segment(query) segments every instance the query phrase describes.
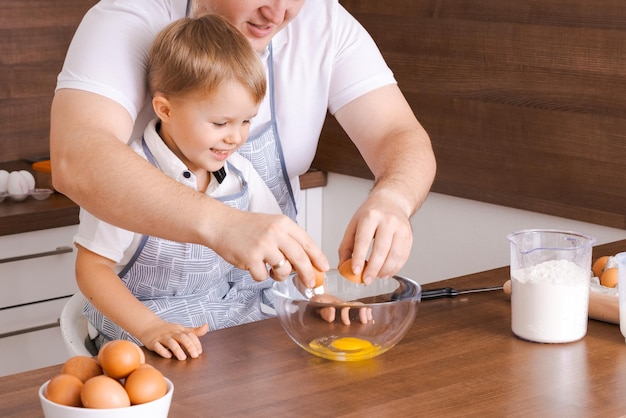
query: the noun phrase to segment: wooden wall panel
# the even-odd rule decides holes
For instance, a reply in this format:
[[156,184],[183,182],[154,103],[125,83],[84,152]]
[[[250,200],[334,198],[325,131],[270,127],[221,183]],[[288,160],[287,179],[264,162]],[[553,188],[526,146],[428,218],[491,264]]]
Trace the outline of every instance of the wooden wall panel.
[[60,70],[72,36],[81,18],[97,0],[1,0],[0,6],[0,84],[0,163],[49,153],[49,120],[50,106],[54,91],[57,75]]
[[[416,114],[431,135],[439,166],[433,191],[626,229],[626,41],[626,7],[621,0],[511,0],[392,0],[385,2],[341,0],[342,4],[357,16],[377,41]],[[2,0],[0,10],[0,162],[48,153],[49,108],[57,75],[70,39],[81,17],[97,0]],[[371,178],[371,174],[351,142],[343,134],[332,118],[328,118],[314,165],[318,169]]]
[[[360,20],[376,40],[416,114],[431,136],[438,162],[438,172],[432,191],[620,228],[626,228],[626,21],[626,7],[621,0],[540,0],[536,1],[466,0],[448,1],[392,0],[386,3],[342,0],[342,4]],[[324,129],[314,166],[319,169],[370,178],[372,174],[331,116]]]

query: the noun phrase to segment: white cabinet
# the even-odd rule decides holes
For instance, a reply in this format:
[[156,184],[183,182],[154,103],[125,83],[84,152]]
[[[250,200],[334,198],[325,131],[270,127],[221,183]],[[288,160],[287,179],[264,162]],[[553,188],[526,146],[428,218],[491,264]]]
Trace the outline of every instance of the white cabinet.
[[298,211],[297,220],[298,224],[304,228],[319,247],[321,248],[322,244],[322,199],[323,187],[315,187],[302,190],[300,192],[300,201],[298,207]]
[[4,236],[0,237],[0,354],[0,375],[4,375],[63,362],[67,357],[58,322],[62,308],[71,295],[75,293],[77,289],[74,276],[75,249],[72,243],[72,239],[77,230],[77,225]]
[[0,376],[8,375],[25,371],[62,363],[69,357],[67,350],[63,342],[59,326],[12,336],[0,338],[0,353],[2,353],[2,360],[0,360]]

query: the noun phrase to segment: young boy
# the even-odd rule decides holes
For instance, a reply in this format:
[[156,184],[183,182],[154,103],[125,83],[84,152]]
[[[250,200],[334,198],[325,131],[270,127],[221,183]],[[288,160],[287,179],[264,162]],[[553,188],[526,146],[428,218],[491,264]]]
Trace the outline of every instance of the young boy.
[[[244,36],[223,18],[211,14],[196,18],[185,18],[171,24],[160,33],[151,48],[147,71],[149,88],[156,118],[149,124],[141,138],[132,139],[130,145],[140,156],[177,181],[241,210],[280,214],[280,208],[275,198],[249,162],[235,152],[248,138],[250,121],[256,114],[266,92],[266,75],[258,55]],[[79,231],[75,239],[78,250],[76,265],[77,284],[88,301],[83,310],[98,348],[110,339],[130,339],[167,358],[174,356],[180,360],[201,354],[199,337],[208,331],[265,318],[260,309],[263,293],[258,289],[268,285],[241,279],[246,276],[210,249],[198,244],[174,242],[125,230],[103,222],[81,208]]]

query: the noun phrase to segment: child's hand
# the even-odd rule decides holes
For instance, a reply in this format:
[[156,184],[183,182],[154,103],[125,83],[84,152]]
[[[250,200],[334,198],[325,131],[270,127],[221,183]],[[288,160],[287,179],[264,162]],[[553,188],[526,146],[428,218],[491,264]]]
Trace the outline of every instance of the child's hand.
[[207,323],[197,328],[188,328],[178,324],[163,321],[159,321],[159,323],[146,329],[139,338],[145,347],[155,352],[165,358],[172,358],[172,354],[177,360],[186,360],[188,355],[192,358],[197,358],[202,352],[202,347],[198,337],[202,336],[207,333],[209,329]]
[[[345,325],[350,325],[351,322],[349,317],[350,309],[357,307],[362,303],[354,302],[345,302],[331,295],[325,294],[320,295],[316,295],[311,298],[311,302],[330,303],[337,303],[347,305],[341,308],[340,313],[341,322]],[[334,322],[336,315],[336,309],[333,307],[327,307],[320,309],[320,315],[326,322]],[[365,307],[359,307],[359,320],[362,324],[366,324],[372,320],[372,313],[371,308]]]

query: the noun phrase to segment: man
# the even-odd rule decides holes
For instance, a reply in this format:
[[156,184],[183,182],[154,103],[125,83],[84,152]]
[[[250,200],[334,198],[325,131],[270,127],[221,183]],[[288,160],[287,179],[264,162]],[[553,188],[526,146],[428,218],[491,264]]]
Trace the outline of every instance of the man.
[[[339,248],[340,263],[352,256],[355,273],[360,274],[371,246],[367,267],[363,270],[364,282],[396,274],[407,260],[412,242],[410,218],[425,199],[435,175],[435,162],[429,137],[418,122],[371,38],[336,0],[198,0],[188,3],[183,0],[145,0],[141,1],[103,0],[88,13],[76,33],[59,79],[51,114],[51,154],[55,188],[99,218],[126,229],[177,241],[204,244],[258,281],[268,278],[267,266],[271,266],[275,280],[284,280],[294,269],[311,287],[314,282],[313,265],[322,271],[329,268],[328,261],[306,232],[293,222],[299,189],[298,178],[310,166],[327,109],[333,114],[360,151],[376,178],[372,191],[351,219]],[[158,172],[126,146],[128,140],[142,130],[151,116],[145,88],[145,54],[158,31],[175,19],[202,12],[223,15],[243,33],[261,55],[268,72],[270,90],[251,129],[251,138],[260,138],[262,146],[241,153],[256,162],[259,172],[270,166],[267,178],[286,216],[240,212],[182,186]]]

